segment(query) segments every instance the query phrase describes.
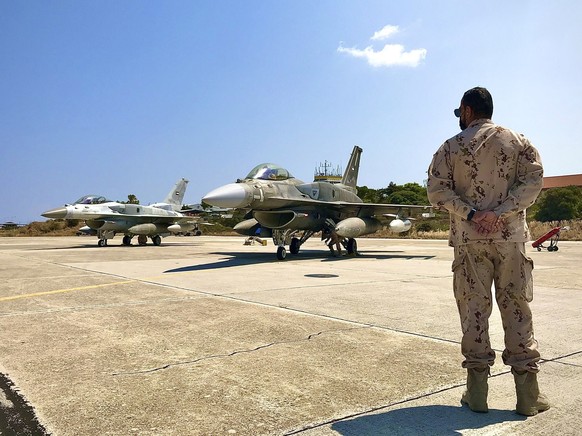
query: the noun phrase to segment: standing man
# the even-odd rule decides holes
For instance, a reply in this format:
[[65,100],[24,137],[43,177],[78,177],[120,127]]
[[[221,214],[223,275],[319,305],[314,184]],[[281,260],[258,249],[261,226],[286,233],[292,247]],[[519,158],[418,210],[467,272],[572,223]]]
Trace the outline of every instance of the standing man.
[[540,356],[533,330],[532,315],[529,304],[533,300],[532,261],[525,253],[525,242],[531,239],[526,221],[526,208],[533,204],[542,188],[543,168],[538,152],[526,137],[491,122],[494,101],[486,88],[476,87],[464,93],[459,108],[454,111],[462,131],[445,142],[434,155],[428,171],[428,198],[432,205],[449,211],[450,217],[449,245],[454,246],[453,285],[462,327],[461,349],[464,359],[462,366],[467,369],[467,389],[460,400],[476,412],[487,412],[488,375],[495,358],[488,334],[489,318],[492,311],[492,283],[495,289],[495,298],[500,311],[505,335],[505,349],[502,354],[503,362],[511,367],[515,382],[517,398],[516,412],[529,417],[550,408],[547,398],[539,392],[537,380]]

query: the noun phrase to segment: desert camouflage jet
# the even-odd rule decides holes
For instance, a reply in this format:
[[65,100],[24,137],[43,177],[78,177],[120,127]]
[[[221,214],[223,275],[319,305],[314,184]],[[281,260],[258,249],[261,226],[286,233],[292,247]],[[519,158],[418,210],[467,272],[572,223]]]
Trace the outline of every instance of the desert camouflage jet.
[[139,245],[145,245],[149,236],[154,245],[160,245],[162,237],[175,233],[198,231],[198,221],[191,216],[187,216],[180,212],[188,180],[181,178],[166,197],[163,202],[145,206],[137,204],[126,204],[111,201],[102,196],[96,195],[89,195],[82,197],[74,203],[70,204],[44,212],[41,216],[54,219],[69,219],[84,220],[87,226],[82,228],[81,231],[99,236],[98,245],[101,247],[106,246],[108,240],[114,237],[116,233],[124,233],[122,245],[131,245],[132,238],[137,235]]
[[242,180],[218,188],[205,195],[202,201],[213,206],[244,209],[248,211],[247,219],[237,224],[233,229],[241,234],[249,236],[272,237],[277,249],[277,258],[282,261],[286,256],[285,245],[289,245],[291,254],[297,254],[304,243],[314,234],[320,231],[343,244],[349,254],[357,255],[357,244],[355,237],[376,232],[383,227],[382,218],[393,217],[388,225],[391,231],[399,233],[409,230],[411,226],[409,215],[412,209],[429,209],[430,206],[364,203],[356,194],[356,185],[362,148],[355,146],[340,184],[327,181],[305,183],[295,178],[285,169],[275,164],[267,163],[258,165]]

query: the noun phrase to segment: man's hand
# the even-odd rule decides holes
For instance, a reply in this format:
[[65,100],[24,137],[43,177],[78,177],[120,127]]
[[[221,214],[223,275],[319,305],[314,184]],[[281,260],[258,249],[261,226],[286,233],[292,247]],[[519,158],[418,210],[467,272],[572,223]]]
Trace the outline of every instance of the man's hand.
[[502,222],[493,211],[490,210],[486,211],[479,211],[475,212],[471,221],[476,228],[479,234],[483,235],[487,235],[491,233],[495,233],[501,229],[503,223]]

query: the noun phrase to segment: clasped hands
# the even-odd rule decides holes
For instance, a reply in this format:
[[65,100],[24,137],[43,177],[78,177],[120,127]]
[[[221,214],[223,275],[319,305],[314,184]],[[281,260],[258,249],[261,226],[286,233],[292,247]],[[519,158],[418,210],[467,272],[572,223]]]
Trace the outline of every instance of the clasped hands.
[[491,210],[484,211],[476,211],[471,220],[471,223],[478,233],[482,235],[488,235],[496,232],[500,230],[503,225],[503,221]]

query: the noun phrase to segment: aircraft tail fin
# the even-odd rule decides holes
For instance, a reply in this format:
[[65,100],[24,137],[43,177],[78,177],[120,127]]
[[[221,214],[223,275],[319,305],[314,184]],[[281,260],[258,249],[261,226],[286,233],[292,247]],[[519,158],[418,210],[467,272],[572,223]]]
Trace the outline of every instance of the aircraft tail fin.
[[163,201],[165,203],[171,205],[174,210],[180,210],[182,206],[183,201],[187,185],[189,182],[186,178],[181,178],[175,185],[172,190],[171,190]]
[[343,175],[341,183],[346,186],[354,189],[355,191],[358,177],[360,161],[361,154],[363,149],[356,145],[353,149],[346,169]]

